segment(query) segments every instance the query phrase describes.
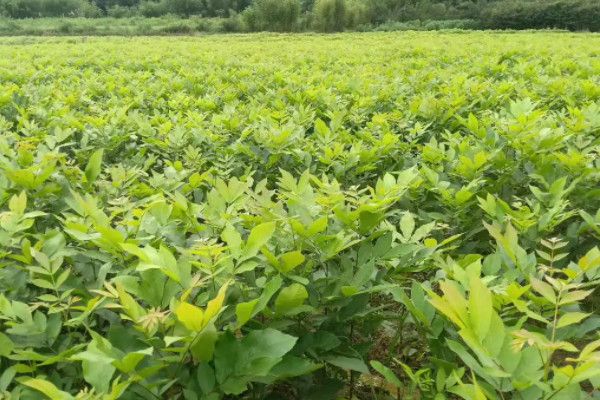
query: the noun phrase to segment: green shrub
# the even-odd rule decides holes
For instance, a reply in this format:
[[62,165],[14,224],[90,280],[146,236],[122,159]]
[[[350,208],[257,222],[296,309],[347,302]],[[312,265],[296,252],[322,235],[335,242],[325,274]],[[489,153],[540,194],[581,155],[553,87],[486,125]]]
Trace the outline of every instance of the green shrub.
[[244,23],[242,17],[235,12],[231,12],[229,17],[221,19],[222,32],[232,33],[235,32],[242,32],[244,29]]
[[59,32],[63,33],[64,34],[69,34],[73,32],[74,25],[71,23],[67,21],[64,21],[59,27]]
[[397,31],[409,31],[407,30],[422,31],[449,30],[475,30],[481,28],[480,22],[475,20],[462,19],[460,20],[424,21],[418,20],[399,22],[390,22],[372,27],[373,30],[380,31],[386,31],[390,32]]
[[3,33],[1,34],[10,35],[18,34],[22,31],[22,27],[15,20],[6,18],[0,18],[0,31]]
[[426,30],[447,30],[451,29],[470,30],[480,29],[480,22],[473,20],[462,19],[464,20],[447,20],[427,21],[423,21],[422,27]]
[[169,12],[179,16],[188,17],[194,14],[198,14],[202,9],[202,4],[201,0],[166,0],[167,5]]
[[103,16],[102,10],[94,3],[91,3],[87,1],[80,1],[79,5],[73,12],[74,16],[78,17],[91,18],[97,18]]
[[[328,400],[332,399],[427,400],[590,400],[600,395],[600,314],[594,294],[600,287],[600,86],[600,36],[592,34],[471,32],[467,34],[411,32],[325,35],[234,35],[205,38],[55,38],[0,38],[0,399],[7,400]],[[205,19],[107,19],[98,34],[152,29],[151,33],[187,33]],[[66,21],[64,34],[77,33],[98,21],[75,19],[20,19],[21,30],[57,34],[57,21]],[[425,29],[440,27],[441,21],[403,23]],[[221,30],[223,19],[206,20]]]
[[169,6],[166,0],[159,1],[144,1],[140,3],[139,8],[139,12],[142,16],[147,17],[159,17],[167,14],[169,10]]
[[289,32],[295,31],[298,27],[298,23],[300,12],[301,4],[299,0],[256,0],[250,8],[246,9],[242,15],[246,27],[251,31],[266,31]]
[[173,34],[180,34],[189,33],[193,32],[193,28],[184,22],[182,20],[181,22],[177,22],[171,23],[165,26],[160,28],[160,32],[164,33]]
[[345,27],[349,29],[355,29],[360,26],[362,26],[371,23],[371,11],[367,4],[359,0],[353,0],[348,3],[346,11],[345,23]]
[[40,11],[41,15],[54,16],[64,16],[69,14],[79,6],[78,1],[68,0],[41,0]]
[[38,0],[5,0],[0,3],[2,5],[3,13],[7,16],[13,18],[25,18],[38,17],[42,14],[43,10],[42,5],[42,1]]
[[553,28],[576,30],[600,31],[600,2],[593,0],[552,0],[544,1],[537,0],[528,2],[518,1],[505,1],[492,4],[482,12],[482,22],[487,29],[530,29]]
[[116,6],[111,7],[106,10],[106,14],[108,17],[117,18],[130,18],[136,15],[137,13],[137,9],[129,7],[125,7],[118,5],[114,5]]
[[218,20],[214,18],[199,18],[194,20],[194,27],[196,31],[203,32],[216,33],[221,30],[220,25]]
[[324,32],[339,32],[344,30],[347,22],[347,10],[348,6],[346,0],[317,0],[314,9],[313,25],[316,30]]

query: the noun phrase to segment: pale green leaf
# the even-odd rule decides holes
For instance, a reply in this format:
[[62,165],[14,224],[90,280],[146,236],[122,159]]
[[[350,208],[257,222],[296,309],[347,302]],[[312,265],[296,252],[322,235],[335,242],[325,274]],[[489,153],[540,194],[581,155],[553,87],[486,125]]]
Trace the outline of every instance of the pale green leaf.
[[266,244],[273,234],[276,226],[274,222],[268,222],[256,226],[252,230],[249,236],[246,244],[242,252],[242,258],[245,259],[255,256],[258,252],[261,247]]
[[51,400],[70,400],[74,398],[71,395],[58,389],[54,384],[48,381],[41,379],[30,379],[23,382],[23,384],[36,390],[39,391],[45,395]]
[[103,154],[103,149],[99,149],[93,153],[90,157],[87,165],[85,171],[85,176],[88,183],[93,183],[97,178],[101,171]]
[[305,256],[299,251],[295,251],[286,253],[281,256],[281,262],[277,269],[282,273],[286,273],[292,270],[305,261]]
[[590,316],[591,314],[584,313],[578,312],[570,312],[561,316],[557,324],[557,328],[560,328],[568,326],[574,324],[578,323],[584,319]]

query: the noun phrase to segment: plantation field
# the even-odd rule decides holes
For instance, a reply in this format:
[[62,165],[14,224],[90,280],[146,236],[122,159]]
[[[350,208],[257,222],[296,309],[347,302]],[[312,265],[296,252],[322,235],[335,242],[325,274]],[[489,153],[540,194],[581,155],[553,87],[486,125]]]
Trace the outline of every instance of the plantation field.
[[245,35],[163,38],[0,38],[0,400],[75,399],[294,399],[309,400],[354,399],[579,400],[600,398],[600,320],[598,286],[600,274],[600,35],[541,32],[513,33],[411,32],[327,35]]

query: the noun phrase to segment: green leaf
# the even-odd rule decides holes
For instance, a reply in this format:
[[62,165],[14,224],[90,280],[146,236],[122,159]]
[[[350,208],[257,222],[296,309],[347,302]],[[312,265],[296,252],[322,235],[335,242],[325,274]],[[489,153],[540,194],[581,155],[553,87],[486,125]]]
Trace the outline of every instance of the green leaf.
[[560,300],[559,305],[563,305],[577,302],[583,300],[593,293],[593,290],[584,291],[580,290],[575,291],[569,292],[562,296]]
[[47,289],[52,290],[54,289],[54,285],[51,283],[43,279],[32,279],[31,282],[34,285],[38,287]]
[[252,318],[254,310],[256,306],[260,299],[255,299],[248,302],[238,303],[236,306],[236,314],[238,322],[238,327],[240,327]]
[[272,328],[268,328],[263,330],[256,330],[249,333],[242,341],[242,347],[253,359],[266,358],[270,358],[279,359],[289,352],[294,346],[298,338],[281,332]]
[[10,180],[16,184],[24,187],[28,189],[35,189],[39,186],[35,179],[35,175],[32,171],[25,169],[21,169],[19,170],[15,170],[6,172],[6,177]]
[[199,361],[208,361],[212,360],[215,346],[218,338],[218,333],[214,323],[210,323],[198,334],[196,339],[193,345],[190,350],[194,358]]
[[[242,354],[243,350],[241,346],[241,342],[237,340],[231,331],[227,330],[219,339],[215,347],[214,356],[215,375],[218,383],[223,384],[229,377],[233,376],[240,365],[239,360],[243,360],[244,354]],[[245,387],[245,382],[242,386]]]
[[139,318],[143,310],[141,308],[130,294],[126,292],[122,285],[118,282],[116,286],[119,297],[119,300],[123,309],[134,321],[138,321]]
[[245,259],[253,257],[256,255],[261,247],[266,244],[273,234],[276,226],[275,222],[268,222],[256,226],[252,230],[249,236],[246,244],[242,252],[242,259]]
[[227,224],[221,236],[221,237],[227,244],[231,253],[238,258],[241,253],[241,247],[243,242],[240,234],[231,224]]
[[507,336],[505,327],[501,318],[496,312],[493,312],[491,316],[491,321],[490,326],[485,338],[482,342],[483,346],[489,353],[493,357],[498,356],[502,351],[502,347],[504,343]]
[[360,226],[360,233],[365,234],[369,232],[378,225],[382,218],[382,212],[361,211],[359,216]]
[[5,357],[10,355],[14,347],[14,343],[11,341],[9,337],[4,334],[0,332],[0,357],[4,356]]
[[208,362],[202,362],[199,366],[197,372],[197,380],[200,387],[203,392],[207,394],[213,391],[216,381],[214,370],[211,367]]
[[484,372],[488,375],[492,377],[501,378],[510,378],[512,375],[510,373],[503,371],[497,367],[495,366],[493,367],[484,367],[482,368]]
[[145,350],[137,352],[133,352],[126,354],[123,359],[115,362],[112,364],[120,371],[129,374],[134,371],[136,367],[143,358],[148,355],[151,356],[152,354],[153,348],[151,347]]
[[356,358],[352,358],[340,356],[334,356],[332,357],[328,357],[324,360],[328,362],[328,363],[343,369],[346,370],[351,370],[360,372],[365,373],[370,373],[367,366],[362,359]]
[[557,324],[557,328],[561,328],[564,327],[574,324],[578,323],[584,319],[590,316],[592,314],[588,314],[579,312],[569,312],[560,317],[560,318]]
[[358,293],[360,289],[355,286],[342,286],[341,291],[344,296],[349,297],[354,295]]
[[103,149],[99,149],[91,155],[85,170],[85,176],[88,183],[93,183],[101,172],[103,153]]
[[88,345],[86,351],[75,354],[72,358],[74,360],[82,360],[83,376],[86,382],[90,383],[98,393],[108,393],[109,388],[112,376],[116,369],[113,364],[120,357],[109,341],[92,330],[91,333],[93,339]]
[[477,277],[470,281],[469,310],[471,327],[480,340],[483,340],[486,336],[489,330],[493,313],[494,313],[491,293],[484,283]]
[[0,393],[4,392],[8,387],[17,373],[17,371],[14,366],[13,367],[9,367],[4,370],[0,375]]
[[18,215],[22,215],[24,212],[26,208],[27,202],[27,196],[25,191],[23,191],[18,195],[13,195],[10,200],[9,203],[9,207],[10,211]]
[[407,241],[411,237],[415,227],[415,221],[411,213],[410,212],[406,212],[403,216],[400,221],[400,225],[401,231],[403,235]]
[[115,367],[110,364],[101,364],[86,360],[82,360],[83,374],[85,381],[91,384],[97,393],[108,393],[112,377],[116,369]]
[[161,245],[158,252],[158,256],[160,257],[160,262],[161,266],[160,270],[176,282],[181,284],[181,275],[177,261],[169,249],[162,245]]
[[351,282],[352,286],[360,287],[368,283],[376,270],[374,260],[370,260],[365,263],[359,267],[356,273]]
[[275,302],[275,309],[278,314],[284,314],[289,311],[297,307],[301,306],[306,298],[308,298],[308,294],[305,287],[302,284],[294,283],[287,288],[282,289]]
[[222,391],[229,394],[239,394],[245,391],[248,383],[260,377],[266,377],[272,368],[281,361],[282,357],[290,351],[298,339],[271,328],[263,330],[254,330],[241,340],[237,341],[231,332],[226,332],[217,343],[215,350],[215,375]]
[[259,300],[254,309],[252,313],[252,317],[256,316],[260,312],[266,307],[270,300],[274,295],[278,291],[282,284],[282,280],[279,275],[268,281],[261,295],[258,300]]
[[329,134],[329,129],[325,123],[325,122],[320,119],[320,118],[317,118],[316,122],[315,120],[315,131],[321,136],[327,136],[328,132]]
[[48,381],[41,379],[30,379],[23,382],[23,384],[36,390],[41,392],[45,395],[52,400],[70,400],[74,398],[71,395],[58,389],[54,384]]
[[180,336],[165,336],[163,339],[165,343],[165,346],[168,347],[172,344],[181,340],[185,338],[186,337]]
[[469,321],[467,310],[467,302],[463,296],[457,288],[451,283],[447,281],[440,282],[440,286],[444,294],[444,298],[449,306],[455,313],[458,318],[455,322],[457,325],[462,326]]
[[424,240],[424,243],[426,247],[434,247],[438,245],[437,240],[436,240],[432,238],[428,238]]
[[204,313],[203,324],[201,325],[205,326],[216,316],[217,316],[222,309],[229,283],[225,283],[219,290],[215,298],[208,302],[206,309]]
[[308,236],[312,236],[322,232],[323,231],[327,228],[328,224],[328,216],[324,216],[314,221],[307,229],[307,234]]
[[185,302],[182,302],[177,309],[176,313],[178,320],[184,324],[186,328],[192,331],[200,332],[204,326],[203,323],[204,317],[204,313],[201,308],[198,307]]
[[554,291],[550,285],[531,276],[530,281],[533,289],[540,294],[549,301],[554,304],[556,304],[556,295]]
[[277,269],[282,273],[286,273],[292,270],[305,261],[305,256],[299,251],[294,251],[292,252],[288,252],[281,256],[281,263]]
[[450,339],[446,339],[446,342],[449,348],[459,356],[466,365],[481,376],[481,375],[486,376],[483,372],[483,368],[475,358],[459,343]]
[[391,369],[385,366],[381,363],[377,361],[371,361],[371,366],[385,378],[387,383],[391,384],[397,388],[402,388],[403,386],[399,379],[396,376]]
[[262,379],[258,378],[257,381],[269,384],[281,379],[299,376],[311,373],[323,366],[322,364],[315,364],[307,360],[301,358],[289,356],[285,356],[282,361],[275,365],[269,372],[267,376]]

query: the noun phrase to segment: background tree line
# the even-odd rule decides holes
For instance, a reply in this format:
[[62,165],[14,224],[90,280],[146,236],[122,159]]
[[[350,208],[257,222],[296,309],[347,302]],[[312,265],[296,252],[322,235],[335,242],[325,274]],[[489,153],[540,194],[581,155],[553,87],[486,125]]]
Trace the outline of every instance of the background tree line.
[[186,18],[191,16],[226,19],[222,22],[225,31],[272,31],[287,32],[309,30],[329,32],[349,30],[394,29],[395,24],[402,24],[408,21],[429,21],[432,27],[447,27],[485,29],[524,29],[555,28],[578,30],[600,31],[600,0],[594,0],[0,0],[0,15],[11,18],[64,17],[86,17],[90,18],[109,17],[121,18],[128,17],[160,17],[166,15],[173,15]]

